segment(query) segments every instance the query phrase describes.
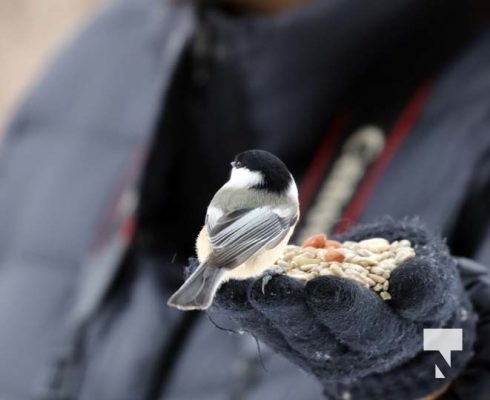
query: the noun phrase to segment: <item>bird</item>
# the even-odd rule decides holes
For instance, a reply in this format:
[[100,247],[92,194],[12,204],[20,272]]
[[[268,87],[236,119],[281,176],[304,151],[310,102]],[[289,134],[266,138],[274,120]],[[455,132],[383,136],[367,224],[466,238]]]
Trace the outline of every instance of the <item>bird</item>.
[[215,194],[207,208],[205,223],[196,240],[196,249],[199,265],[176,292],[168,300],[167,304],[181,310],[205,310],[209,308],[217,291],[221,284],[231,279],[241,280],[260,276],[271,267],[283,252],[293,232],[299,218],[299,209],[298,190],[294,178],[283,161],[268,151],[257,149],[251,149],[237,154],[231,164],[231,173],[229,179]]

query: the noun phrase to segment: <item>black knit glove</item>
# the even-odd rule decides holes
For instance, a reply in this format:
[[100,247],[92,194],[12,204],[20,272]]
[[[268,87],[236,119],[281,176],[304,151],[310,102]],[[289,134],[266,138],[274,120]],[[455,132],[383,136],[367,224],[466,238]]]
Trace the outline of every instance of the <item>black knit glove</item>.
[[[440,239],[430,234],[416,221],[396,222],[386,219],[378,223],[357,227],[336,239],[358,241],[372,237],[383,237],[390,241],[408,239],[415,248],[416,257],[405,262],[392,272],[390,282],[392,300],[384,301],[370,290],[351,280],[329,276],[316,278],[305,284],[284,275],[274,276],[262,290],[262,278],[242,281],[231,281],[223,285],[216,296],[211,312],[232,318],[245,330],[251,333],[306,371],[316,376],[323,383],[326,398],[339,399],[416,399],[427,395],[448,383],[458,375],[472,354],[476,318],[460,281],[455,260],[449,256],[447,248]],[[453,351],[451,368],[437,351],[423,352],[423,328],[463,328],[463,351]],[[435,363],[439,367],[446,379],[435,379]]]

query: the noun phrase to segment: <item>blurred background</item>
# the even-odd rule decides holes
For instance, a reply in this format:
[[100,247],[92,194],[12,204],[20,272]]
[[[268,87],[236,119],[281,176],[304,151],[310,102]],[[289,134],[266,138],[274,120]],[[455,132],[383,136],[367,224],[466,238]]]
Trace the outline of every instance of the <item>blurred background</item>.
[[3,134],[9,115],[21,98],[27,87],[32,83],[51,57],[70,36],[93,12],[103,0],[0,0],[0,137]]

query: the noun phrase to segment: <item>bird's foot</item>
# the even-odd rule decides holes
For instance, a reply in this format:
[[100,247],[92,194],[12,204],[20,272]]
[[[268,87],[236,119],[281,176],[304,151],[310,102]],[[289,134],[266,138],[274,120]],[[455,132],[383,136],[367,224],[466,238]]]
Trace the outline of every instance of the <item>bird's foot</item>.
[[262,294],[265,294],[265,288],[268,283],[272,278],[272,276],[285,274],[285,270],[281,267],[277,267],[266,270],[263,277],[262,278],[262,283],[261,287],[262,291]]

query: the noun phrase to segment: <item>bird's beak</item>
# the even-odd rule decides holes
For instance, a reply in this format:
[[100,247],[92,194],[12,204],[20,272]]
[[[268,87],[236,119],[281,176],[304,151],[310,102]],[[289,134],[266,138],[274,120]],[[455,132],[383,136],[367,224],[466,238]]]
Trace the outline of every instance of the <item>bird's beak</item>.
[[230,163],[233,168],[235,167],[235,161],[233,161]]

